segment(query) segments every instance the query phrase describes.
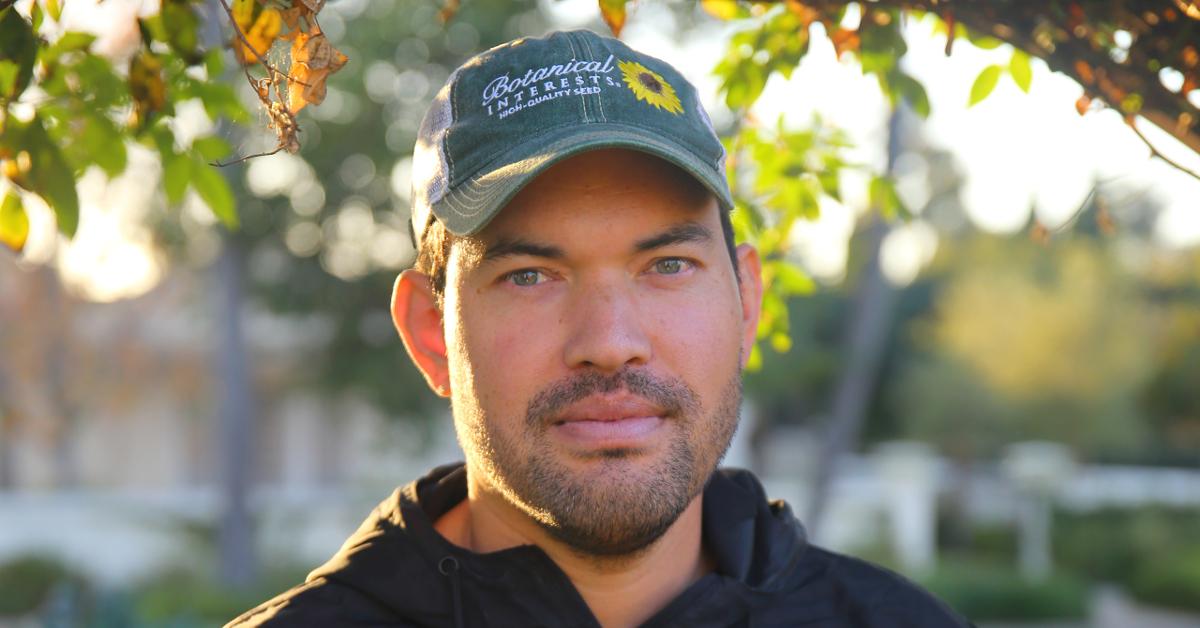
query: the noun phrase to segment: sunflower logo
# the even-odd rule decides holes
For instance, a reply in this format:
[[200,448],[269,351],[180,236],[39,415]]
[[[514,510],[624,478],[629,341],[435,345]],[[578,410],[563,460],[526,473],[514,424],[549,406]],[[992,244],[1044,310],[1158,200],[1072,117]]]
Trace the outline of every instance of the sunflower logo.
[[620,61],[618,65],[623,75],[624,82],[638,99],[658,108],[676,114],[682,113],[683,109],[679,99],[673,87],[658,74],[650,70],[640,63],[631,61]]

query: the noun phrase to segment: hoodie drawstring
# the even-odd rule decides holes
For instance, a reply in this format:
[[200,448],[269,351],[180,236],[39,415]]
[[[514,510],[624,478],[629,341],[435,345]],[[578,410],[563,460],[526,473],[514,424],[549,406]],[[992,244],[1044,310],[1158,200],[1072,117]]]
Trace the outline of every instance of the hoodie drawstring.
[[451,588],[454,607],[453,611],[455,628],[465,628],[465,624],[463,619],[463,615],[458,561],[452,556],[445,556],[439,561],[438,566],[439,572],[450,579]]

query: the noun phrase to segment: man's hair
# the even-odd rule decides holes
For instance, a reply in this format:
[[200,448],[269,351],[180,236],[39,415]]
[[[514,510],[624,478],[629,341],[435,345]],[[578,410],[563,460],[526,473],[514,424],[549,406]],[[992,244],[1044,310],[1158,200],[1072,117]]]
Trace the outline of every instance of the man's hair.
[[[446,282],[447,269],[453,243],[459,238],[448,231],[441,222],[431,218],[431,223],[427,227],[418,245],[417,258],[413,267],[428,277],[439,308],[442,307]],[[740,279],[733,228],[729,211],[718,208],[722,233],[735,275],[740,284]]]

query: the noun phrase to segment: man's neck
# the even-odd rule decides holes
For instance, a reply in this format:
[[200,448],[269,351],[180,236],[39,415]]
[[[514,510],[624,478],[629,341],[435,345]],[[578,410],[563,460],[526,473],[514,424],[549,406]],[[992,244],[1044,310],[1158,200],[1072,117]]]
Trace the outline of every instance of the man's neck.
[[437,520],[434,527],[452,543],[480,553],[487,553],[527,544],[539,546],[566,574],[601,624],[605,628],[635,626],[645,622],[691,584],[714,568],[703,549],[701,530],[702,496],[697,496],[664,535],[644,551],[635,556],[610,559],[584,556],[550,536],[524,513],[493,492],[481,490],[469,481],[468,497]]

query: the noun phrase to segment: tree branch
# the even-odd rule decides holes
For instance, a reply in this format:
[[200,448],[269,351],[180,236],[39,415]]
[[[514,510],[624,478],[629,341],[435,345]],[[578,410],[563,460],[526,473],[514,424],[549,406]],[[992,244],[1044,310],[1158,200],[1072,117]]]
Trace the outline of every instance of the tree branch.
[[249,160],[255,158],[274,155],[286,147],[282,145],[279,145],[273,150],[245,156],[239,158],[228,162],[213,161],[208,163],[211,166],[221,168],[238,164]]
[[1182,165],[1161,153],[1150,141],[1137,126],[1134,118],[1127,118],[1126,123],[1149,149],[1153,157],[1156,157],[1169,165],[1190,176],[1200,181],[1200,174]]

